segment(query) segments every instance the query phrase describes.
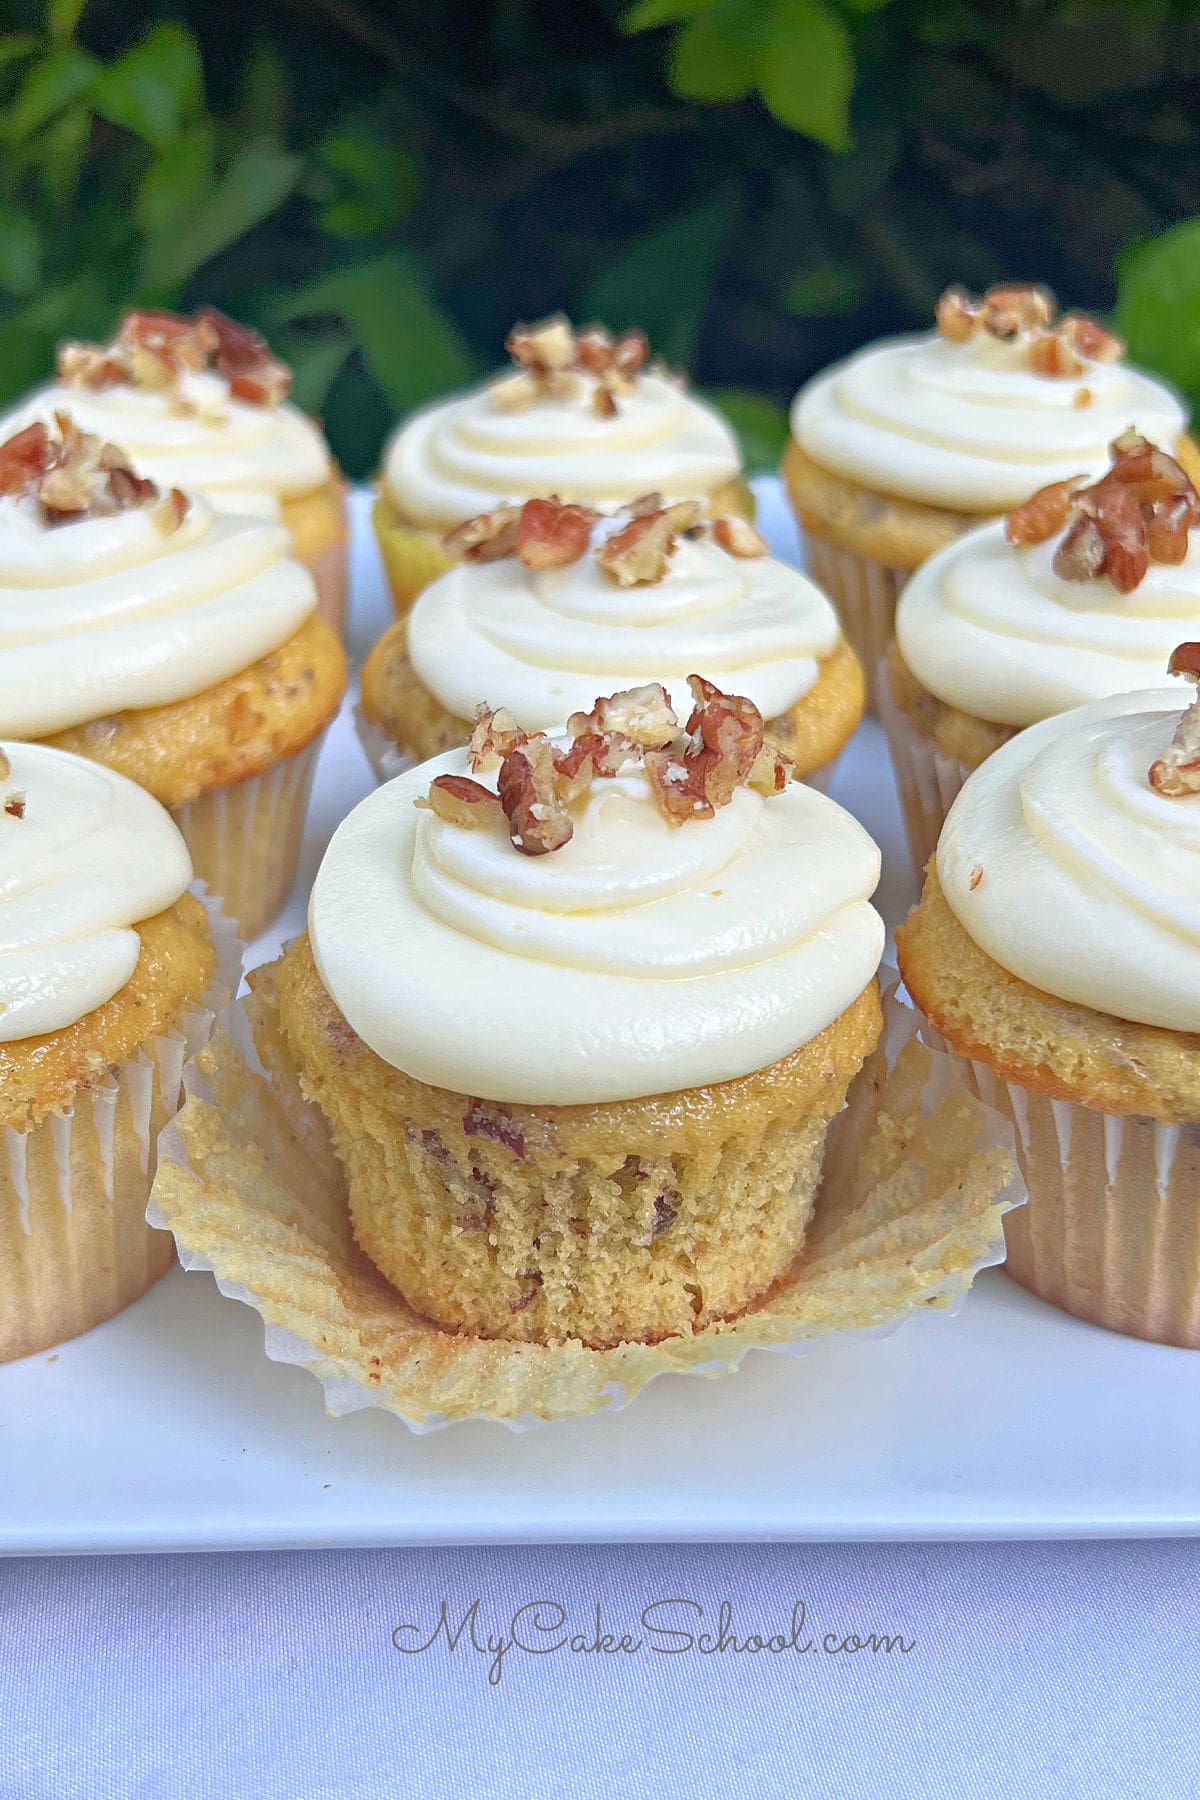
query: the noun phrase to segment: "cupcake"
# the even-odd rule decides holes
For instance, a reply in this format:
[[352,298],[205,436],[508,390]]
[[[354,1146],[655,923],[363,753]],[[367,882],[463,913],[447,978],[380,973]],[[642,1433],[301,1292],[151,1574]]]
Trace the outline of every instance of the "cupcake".
[[345,661],[339,640],[319,614],[313,577],[292,558],[289,535],[279,524],[215,511],[207,501],[158,486],[130,467],[123,454],[59,414],[50,428],[36,421],[0,447],[0,733],[80,753],[134,779],[170,809],[187,843],[197,872],[251,937],[278,911],[294,876],[308,791],[320,742],[345,687]]
[[[1180,720],[1180,695],[1160,688],[1105,699],[1033,725],[1002,746],[970,777],[951,809],[919,905],[897,934],[900,965],[909,993],[961,1061],[967,1085],[1013,1120],[1029,1201],[1005,1220],[1009,1273],[1036,1294],[1083,1319],[1152,1340],[1200,1348],[1200,750],[1200,705]],[[1172,660],[1171,671],[1200,676],[1200,644],[1189,644]]]
[[668,502],[697,499],[711,516],[730,512],[753,518],[754,502],[740,471],[740,454],[732,430],[716,412],[686,392],[682,379],[648,361],[648,343],[637,330],[615,338],[598,326],[576,333],[558,316],[536,326],[515,328],[506,343],[516,369],[476,389],[423,410],[400,426],[385,450],[375,524],[397,611],[405,612],[419,591],[461,555],[461,541],[443,539],[464,523],[501,506],[556,492],[566,501],[612,511],[649,492],[660,492]]
[[685,706],[687,672],[700,666],[749,699],[767,721],[767,736],[813,784],[822,784],[863,713],[863,674],[828,601],[805,577],[767,555],[767,545],[750,524],[734,515],[703,523],[696,500],[666,506],[650,495],[627,514],[604,520],[592,510],[546,498],[499,510],[464,527],[465,559],[423,591],[408,618],[394,622],[369,656],[362,672],[363,739],[380,775],[469,742],[476,710],[503,693],[519,727],[530,732],[546,732],[591,709],[597,693],[663,682],[675,706]]
[[24,1356],[79,1334],[139,1298],[174,1259],[171,1237],[145,1224],[158,1133],[177,1108],[183,1062],[211,1026],[217,958],[204,905],[187,890],[193,874],[185,844],[167,814],[151,796],[116,772],[44,745],[6,742],[0,748],[0,1102],[5,1142],[0,1158],[0,1361]]
[[887,340],[867,348],[809,382],[792,405],[792,436],[781,472],[806,539],[810,569],[840,607],[847,633],[872,679],[890,642],[896,597],[913,570],[973,525],[1019,505],[1045,484],[1103,472],[1106,445],[1130,425],[1183,458],[1193,474],[1200,465],[1200,451],[1184,436],[1185,412],[1177,396],[1161,383],[1121,362],[1121,342],[1090,319],[1071,314],[1058,320],[1047,294],[1033,287],[994,288],[978,305],[956,289],[939,301],[935,334]]
[[122,446],[139,470],[162,487],[204,496],[215,509],[282,523],[291,535],[295,554],[314,574],[322,613],[340,633],[344,626],[347,573],[347,526],[343,483],[318,424],[287,402],[292,376],[260,335],[207,307],[189,319],[157,310],[130,313],[108,346],[71,342],[59,346],[56,380],[25,398],[0,424],[0,440],[35,420],[49,424],[57,411],[67,411],[85,431]]
[[1097,483],[1053,483],[998,522],[965,534],[925,563],[906,585],[896,609],[896,640],[887,659],[881,702],[915,866],[925,868],[949,807],[968,774],[1019,730],[1072,707],[1155,683],[1180,637],[1200,635],[1200,499],[1179,462],[1130,431],[1110,445],[1110,469]]
[[470,745],[403,774],[365,799],[335,833],[312,890],[308,930],[271,969],[283,1034],[345,1169],[357,1242],[413,1309],[446,1330],[495,1339],[602,1346],[691,1334],[740,1314],[768,1292],[799,1252],[816,1193],[827,1127],[880,1030],[876,974],[885,932],[869,900],[879,876],[879,851],[849,814],[789,776],[754,707],[693,676],[694,707],[683,733],[662,689],[608,697],[561,740],[514,731],[499,713],[480,717]]

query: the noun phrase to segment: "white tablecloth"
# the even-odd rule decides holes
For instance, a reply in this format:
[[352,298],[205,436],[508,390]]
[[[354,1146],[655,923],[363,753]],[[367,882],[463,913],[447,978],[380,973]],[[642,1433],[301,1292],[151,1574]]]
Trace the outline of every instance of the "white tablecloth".
[[[695,1547],[280,1554],[11,1562],[0,1567],[0,1797],[8,1800],[459,1800],[777,1797],[781,1800],[1015,1800],[1122,1800],[1200,1796],[1200,1550],[1193,1543],[1128,1543],[1078,1545]],[[558,1601],[582,1633],[593,1633],[596,1601],[614,1635],[633,1625],[648,1601],[676,1597],[702,1604],[714,1631],[721,1600],[731,1601],[735,1633],[777,1631],[802,1599],[808,1635],[900,1633],[914,1648],[877,1653],[506,1653],[498,1686],[488,1684],[491,1655],[437,1642],[421,1655],[400,1655],[390,1641],[397,1624],[433,1629],[443,1597],[455,1619],[478,1596],[480,1636],[497,1635],[526,1601]]]

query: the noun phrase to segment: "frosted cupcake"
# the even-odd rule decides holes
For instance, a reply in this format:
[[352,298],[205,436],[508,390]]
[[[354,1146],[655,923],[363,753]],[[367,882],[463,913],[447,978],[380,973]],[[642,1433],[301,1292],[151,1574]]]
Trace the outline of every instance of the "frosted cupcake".
[[336,832],[313,887],[308,930],[272,969],[285,1038],[346,1168],[352,1223],[360,1245],[412,1306],[445,1330],[543,1343],[655,1341],[736,1316],[766,1293],[798,1254],[816,1193],[827,1126],[880,1031],[876,973],[885,934],[871,903],[880,855],[862,828],[832,802],[789,777],[754,708],[693,676],[694,707],[683,732],[661,689],[605,699],[569,738],[524,737],[495,713],[479,720],[471,745],[399,776],[364,800]]
[[0,1361],[24,1356],[82,1332],[137,1299],[171,1265],[173,1240],[144,1224],[158,1133],[177,1108],[183,1063],[211,1026],[217,958],[203,904],[186,891],[193,875],[186,847],[167,814],[150,796],[115,772],[42,745],[5,742],[0,748],[0,1315]]
[[702,523],[698,501],[665,505],[651,495],[629,513],[605,520],[589,509],[543,498],[491,514],[463,528],[472,541],[465,560],[426,588],[409,617],[390,626],[362,670],[363,739],[381,775],[468,742],[476,710],[503,693],[520,727],[545,732],[590,709],[597,694],[662,681],[677,708],[687,708],[687,672],[699,667],[751,700],[766,720],[767,735],[806,780],[822,785],[862,715],[863,681],[857,659],[841,637],[834,609],[811,581],[767,555],[767,545],[750,524],[733,515]]
[[84,430],[121,446],[138,469],[161,487],[204,496],[216,510],[247,514],[283,524],[291,535],[296,555],[315,576],[322,612],[340,632],[345,624],[347,532],[343,483],[318,424],[287,402],[292,376],[260,335],[208,307],[190,318],[155,310],[129,313],[110,345],[68,342],[59,347],[56,380],[26,397],[0,424],[0,440],[36,419],[48,424],[58,410],[68,412]]
[[1185,412],[1177,396],[1159,381],[1121,362],[1121,342],[1093,321],[1080,316],[1057,317],[1046,293],[1030,286],[992,289],[980,304],[951,289],[939,301],[935,334],[892,339],[870,346],[809,382],[796,398],[782,474],[806,539],[812,573],[840,607],[848,636],[872,678],[891,641],[895,599],[912,570],[981,519],[1000,516],[1048,483],[1102,472],[1107,444],[1130,426],[1182,456],[1194,472],[1200,452],[1184,437]]
[[171,810],[188,844],[196,871],[252,936],[281,906],[295,872],[307,795],[321,739],[345,688],[345,659],[335,633],[319,615],[313,576],[291,557],[291,539],[279,524],[215,512],[206,500],[165,492],[130,467],[122,453],[60,416],[50,429],[37,422],[0,447],[0,732],[77,752],[130,776]]
[[[969,780],[951,809],[919,906],[896,935],[901,969],[910,994],[962,1060],[967,1083],[1013,1120],[1030,1203],[1005,1219],[1009,1273],[1043,1298],[1097,1324],[1160,1341],[1200,1348],[1200,741],[1200,707],[1180,721],[1180,696],[1160,689],[1106,699],[1032,726],[994,753]],[[1200,676],[1200,644],[1189,644],[1172,661],[1172,671]]]
[[896,612],[896,641],[889,655],[882,706],[915,865],[925,867],[949,807],[968,774],[1020,729],[1082,703],[1154,684],[1179,639],[1200,635],[1200,498],[1179,463],[1131,431],[1110,446],[1110,468],[1098,483],[1054,483],[1009,514],[1008,519],[962,536],[919,568],[902,592]]
[[614,337],[598,326],[577,333],[558,316],[537,326],[515,328],[507,343],[515,371],[418,413],[401,426],[385,449],[375,523],[397,610],[404,614],[419,591],[461,555],[461,544],[443,540],[465,522],[499,507],[553,493],[565,500],[611,512],[648,492],[660,492],[668,502],[697,499],[711,516],[731,512],[753,518],[753,499],[741,473],[738,447],[732,430],[715,411],[687,392],[681,379],[648,362],[648,345],[640,331]]

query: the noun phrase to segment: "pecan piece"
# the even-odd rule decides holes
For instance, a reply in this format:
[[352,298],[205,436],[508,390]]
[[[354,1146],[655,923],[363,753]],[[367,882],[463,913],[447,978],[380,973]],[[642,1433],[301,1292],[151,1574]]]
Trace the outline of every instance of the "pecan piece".
[[1125,346],[1120,338],[1093,319],[1085,315],[1071,314],[1063,316],[1059,328],[1060,332],[1066,336],[1074,349],[1082,356],[1091,361],[1110,363],[1117,361],[1123,355]]
[[765,795],[775,794],[785,790],[794,773],[794,763],[770,744],[764,744],[749,771],[746,784],[755,791]]
[[1086,365],[1069,340],[1067,335],[1061,328],[1055,331],[1045,332],[1034,338],[1029,348],[1028,361],[1034,372],[1053,378],[1077,378],[1084,372]]
[[616,734],[629,743],[646,748],[664,748],[674,742],[679,732],[679,722],[662,683],[649,683],[605,697],[598,697],[590,713],[574,713],[568,720],[568,730],[575,739],[593,733],[602,737]]
[[769,552],[767,542],[749,522],[737,515],[723,515],[715,520],[712,527],[712,535],[717,544],[728,553],[740,558],[756,558],[764,556]]
[[970,339],[980,322],[980,309],[961,288],[951,287],[944,291],[937,303],[935,310],[935,320],[937,331],[943,338],[953,342],[964,342]]
[[539,396],[541,389],[537,381],[527,373],[519,373],[491,383],[487,389],[488,398],[493,407],[502,412],[517,412],[527,410]]
[[[1179,798],[1200,793],[1200,696],[1182,714],[1171,742],[1162,756],[1151,765],[1148,774],[1150,785],[1164,797]],[[1178,646],[1169,659],[1168,674],[1182,674],[1200,686],[1200,642],[1188,642]]]
[[554,315],[536,324],[515,326],[506,341],[505,347],[509,355],[524,367],[541,374],[569,369],[576,358],[575,337],[567,320],[563,315]]
[[1105,546],[1095,521],[1088,516],[1079,516],[1071,525],[1052,556],[1052,568],[1063,580],[1082,581],[1097,578],[1103,571],[1105,559]]
[[1095,522],[1104,547],[1103,571],[1120,593],[1131,593],[1145,576],[1151,561],[1143,509],[1130,489],[1105,481],[1092,490]]
[[443,541],[447,554],[464,560],[481,561],[499,560],[516,553],[518,527],[522,508],[514,505],[506,505],[468,519],[445,535]]
[[588,373],[603,375],[612,368],[614,360],[614,340],[612,334],[603,326],[591,325],[575,334],[575,360],[579,368]]
[[17,433],[0,446],[0,495],[5,496],[25,492],[45,474],[51,465],[52,457],[50,436],[46,425],[39,420]]
[[498,777],[499,799],[509,823],[509,835],[515,847],[527,855],[543,855],[563,847],[573,835],[572,821],[559,792],[552,748],[546,737],[533,737],[508,752],[502,760]]
[[516,532],[516,553],[525,567],[535,570],[565,565],[578,560],[588,548],[591,529],[599,515],[589,508],[562,502],[555,496],[527,501],[521,510]]
[[597,547],[596,556],[599,565],[623,587],[655,582],[665,577],[680,533],[696,522],[700,512],[699,502],[687,501],[635,517],[625,526]]
[[504,816],[497,796],[481,784],[468,777],[445,774],[437,777],[431,782],[427,798],[416,800],[417,807],[431,811],[437,817],[447,823],[470,830],[501,823]]
[[645,364],[649,356],[649,343],[644,333],[636,328],[631,328],[622,333],[616,340],[613,347],[613,366],[624,376],[634,376]]
[[291,390],[292,373],[288,366],[273,354],[265,337],[254,329],[230,318],[211,306],[205,306],[197,316],[197,324],[211,334],[214,365],[217,372],[229,382],[231,395],[250,404],[270,407],[280,405]]
[[715,808],[704,792],[703,770],[694,759],[688,761],[674,749],[645,751],[643,763],[654,798],[665,818],[673,824],[680,825],[693,820],[712,818]]
[[1040,489],[1026,502],[1010,511],[1005,520],[1005,535],[1009,543],[1018,548],[1043,542],[1063,528],[1071,511],[1075,492],[1081,477],[1049,484]]
[[1049,295],[1037,286],[1022,284],[1002,284],[988,290],[983,299],[982,316],[984,327],[990,334],[1002,340],[1011,340],[1026,331],[1048,326],[1054,317],[1054,305]]
[[473,729],[468,748],[469,765],[478,773],[495,769],[509,751],[525,741],[525,734],[521,731],[513,714],[506,708],[493,709],[481,704],[476,710]]
[[128,379],[125,363],[111,351],[100,346],[82,342],[68,341],[59,345],[56,356],[56,373],[58,381],[64,385],[100,391],[116,386]]
[[597,416],[603,419],[610,419],[619,415],[619,409],[616,398],[611,387],[602,382],[596,386],[592,398],[592,407]]

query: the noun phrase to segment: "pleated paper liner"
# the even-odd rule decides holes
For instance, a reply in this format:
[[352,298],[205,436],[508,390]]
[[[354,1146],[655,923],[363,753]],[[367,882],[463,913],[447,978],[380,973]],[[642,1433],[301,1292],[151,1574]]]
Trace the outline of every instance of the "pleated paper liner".
[[876,669],[876,687],[879,717],[884,727],[896,781],[897,791],[914,870],[920,876],[934,854],[940,833],[953,802],[973,770],[961,760],[944,754],[912,724],[890,695],[885,656]]
[[[360,704],[354,708],[354,724],[362,749],[378,782],[385,783],[414,766],[416,759],[400,749],[382,728],[367,716]],[[818,791],[827,794],[840,758],[841,753],[803,778],[804,782]]]
[[893,639],[896,602],[912,571],[883,564],[820,538],[815,533],[800,528],[807,571],[833,603],[839,615],[845,637],[858,656],[866,676],[868,711],[877,712],[879,699],[879,667]]
[[514,1428],[621,1407],[655,1377],[668,1372],[713,1376],[733,1371],[752,1347],[798,1353],[835,1333],[892,1326],[929,1307],[953,1308],[979,1269],[1002,1258],[1001,1214],[1019,1200],[1010,1126],[963,1090],[947,1059],[917,1041],[915,1015],[887,997],[885,1045],[867,1063],[831,1136],[822,1191],[804,1249],[790,1275],[743,1316],[692,1336],[598,1351],[574,1342],[555,1347],[455,1336],[414,1313],[358,1250],[351,1234],[341,1172],[320,1113],[306,1101],[276,1018],[271,970],[260,971],[253,996],[226,1009],[202,1058],[187,1071],[187,1102],[162,1139],[150,1217],[173,1232],[184,1267],[212,1271],[223,1294],[253,1306],[265,1320],[267,1356],[307,1367],[318,1377],[333,1415],[371,1406],[393,1413],[418,1432],[469,1419],[496,1419]]
[[216,901],[203,896],[216,953],[214,979],[199,1003],[184,1010],[173,1029],[147,1041],[122,1064],[111,1069],[65,1113],[51,1115],[25,1132],[6,1127],[0,1147],[0,1361],[30,1354],[68,1340],[117,1313],[145,1293],[174,1262],[174,1245],[168,1233],[148,1227],[145,1216],[153,1176],[156,1139],[178,1106],[184,1065],[208,1038],[218,1011],[238,988],[242,947]]

